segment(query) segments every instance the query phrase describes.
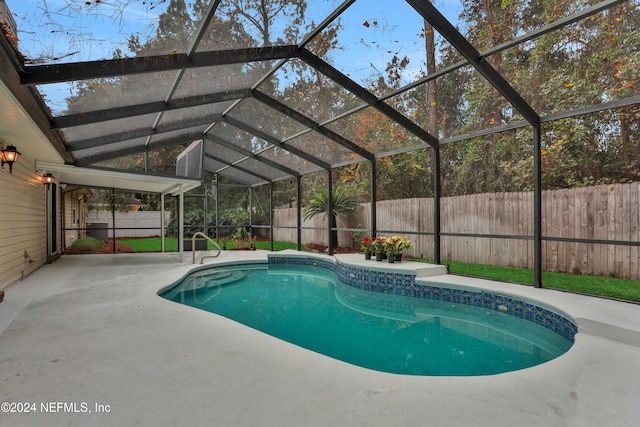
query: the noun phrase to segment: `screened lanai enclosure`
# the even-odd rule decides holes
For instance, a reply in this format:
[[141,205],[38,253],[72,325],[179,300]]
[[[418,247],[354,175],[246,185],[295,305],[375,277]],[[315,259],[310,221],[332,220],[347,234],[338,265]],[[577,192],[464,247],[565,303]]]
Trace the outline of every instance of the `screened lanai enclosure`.
[[[69,165],[202,180],[202,186],[187,194],[184,207],[193,213],[188,232],[202,231],[218,239],[240,226],[263,240],[293,242],[301,248],[319,247],[332,254],[340,248],[358,248],[362,236],[402,235],[416,242],[408,255],[441,263],[452,261],[531,268],[536,286],[541,286],[543,270],[639,279],[640,251],[640,9],[638,0],[577,1],[313,0],[4,0],[2,53],[18,77],[10,87]],[[323,198],[326,215],[306,215],[305,208]],[[355,202],[355,211],[343,212],[345,201]]]

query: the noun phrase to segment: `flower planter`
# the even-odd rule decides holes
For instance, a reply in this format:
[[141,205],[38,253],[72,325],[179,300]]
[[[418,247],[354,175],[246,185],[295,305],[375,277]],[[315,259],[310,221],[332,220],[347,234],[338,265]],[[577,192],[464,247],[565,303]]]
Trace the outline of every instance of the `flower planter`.
[[[195,240],[195,250],[207,250],[207,241],[205,240]],[[183,240],[183,247],[184,251],[191,251],[192,249],[192,240],[190,239],[187,239]]]
[[372,255],[371,252],[365,252],[365,260],[371,260]]

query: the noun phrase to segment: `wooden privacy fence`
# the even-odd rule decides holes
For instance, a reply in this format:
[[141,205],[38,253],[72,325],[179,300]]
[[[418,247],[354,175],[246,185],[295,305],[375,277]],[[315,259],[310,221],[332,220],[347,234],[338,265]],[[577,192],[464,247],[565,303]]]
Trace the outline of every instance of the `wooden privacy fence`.
[[[622,277],[636,280],[640,279],[639,267],[640,263],[640,210],[639,203],[640,183],[604,185],[571,189],[547,191],[542,192],[542,270],[580,274]],[[441,255],[443,260],[481,264],[533,268],[533,192],[515,193],[492,193],[441,198]],[[377,235],[404,234],[416,242],[409,255],[427,258],[433,258],[433,198],[384,200],[377,203]],[[318,217],[313,220],[304,222],[302,227],[320,227],[320,230],[302,230],[303,244],[309,242],[327,244],[326,219]],[[369,230],[370,206],[364,203],[356,216],[339,219],[339,228],[362,228],[365,236]],[[274,227],[296,225],[296,209],[279,209],[274,212]],[[275,228],[274,239],[295,242],[296,229]],[[339,232],[339,246],[347,246],[360,235],[353,232]],[[614,241],[620,244],[610,244],[606,241]]]

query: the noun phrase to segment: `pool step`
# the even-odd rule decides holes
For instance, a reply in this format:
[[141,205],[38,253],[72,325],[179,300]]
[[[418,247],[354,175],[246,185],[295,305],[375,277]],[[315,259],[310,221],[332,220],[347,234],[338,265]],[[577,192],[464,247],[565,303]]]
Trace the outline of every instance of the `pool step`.
[[413,263],[421,266],[416,266],[416,276],[417,278],[437,276],[444,275],[448,274],[447,267],[446,265],[436,265],[434,264],[430,265],[428,264],[425,266],[426,263]]
[[404,260],[400,262],[392,263],[385,261],[378,262],[374,260],[365,260],[363,254],[338,254],[334,257],[343,264],[347,264],[354,267],[363,267],[375,271],[379,271],[409,274],[415,274],[417,278],[447,275],[447,266]]

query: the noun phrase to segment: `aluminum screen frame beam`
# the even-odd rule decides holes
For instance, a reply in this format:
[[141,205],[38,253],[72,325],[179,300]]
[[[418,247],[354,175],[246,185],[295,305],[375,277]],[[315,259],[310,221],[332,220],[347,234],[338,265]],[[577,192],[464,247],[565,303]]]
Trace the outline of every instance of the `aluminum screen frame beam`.
[[[209,158],[215,161],[223,164],[230,168],[232,168],[251,176],[258,178],[266,182],[260,185],[269,184],[273,182],[271,179],[263,176],[247,169],[237,165],[237,163],[232,163],[205,152],[205,157]],[[210,171],[217,174],[221,173],[225,169],[221,169],[216,171]],[[248,183],[246,184],[250,188],[253,186]]]
[[223,118],[224,121],[234,126],[268,142],[274,145],[282,148],[325,170],[331,170],[331,165],[317,158],[286,143],[281,141],[274,137],[239,120],[226,115]]
[[160,125],[155,128],[149,127],[143,127],[132,130],[103,135],[93,138],[75,141],[68,144],[67,148],[72,152],[83,149],[93,148],[118,142],[148,136],[153,136],[172,131],[209,124],[215,121],[221,120],[222,115],[218,113],[214,113],[203,117],[196,117],[180,122],[176,122]]
[[494,69],[480,54],[475,48],[430,2],[422,0],[406,0],[423,18],[433,25],[433,26],[455,49],[468,60],[471,65],[513,106],[531,125],[535,126],[540,124],[540,118],[538,114],[506,80],[503,76]]
[[254,99],[270,107],[296,121],[317,132],[347,149],[372,162],[375,158],[374,154],[368,151],[349,140],[343,137],[331,130],[323,126],[299,112],[289,107],[277,100],[257,90],[253,90],[252,93]]
[[[629,0],[607,0],[542,27],[503,43],[480,53],[480,58],[486,58],[527,41],[532,40],[549,33],[618,5],[626,2]],[[434,73],[428,75],[412,83],[397,89],[381,97],[380,100],[385,100],[393,97],[441,76],[448,73],[470,64],[469,60],[464,60],[448,66]]]
[[275,169],[279,170],[292,177],[297,177],[301,176],[299,172],[260,156],[257,154],[236,145],[214,134],[205,134],[204,139],[212,142],[250,158]]
[[311,52],[306,49],[300,49],[299,54],[299,58],[306,63],[344,88],[352,93],[402,127],[433,147],[438,147],[438,139],[413,122],[389,105],[379,100],[376,96],[335,68]]
[[172,137],[157,141],[147,145],[142,145],[95,155],[91,156],[76,158],[76,166],[85,166],[99,162],[113,159],[127,155],[143,153],[154,149],[183,144],[190,143],[198,140],[202,140],[202,132],[193,132],[188,134]]
[[218,51],[196,52],[191,56],[187,53],[170,54],[131,58],[78,62],[73,63],[25,66],[20,73],[20,80],[22,85],[31,85],[48,84],[128,75],[224,65],[297,57],[298,45],[283,45],[277,46],[235,49]]
[[51,119],[51,125],[52,129],[60,129],[112,120],[114,120],[155,113],[182,109],[251,97],[251,91],[249,88],[192,97],[187,97],[173,100],[169,103],[162,101],[158,101],[121,107],[78,113],[62,116],[58,116]]

